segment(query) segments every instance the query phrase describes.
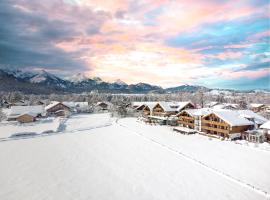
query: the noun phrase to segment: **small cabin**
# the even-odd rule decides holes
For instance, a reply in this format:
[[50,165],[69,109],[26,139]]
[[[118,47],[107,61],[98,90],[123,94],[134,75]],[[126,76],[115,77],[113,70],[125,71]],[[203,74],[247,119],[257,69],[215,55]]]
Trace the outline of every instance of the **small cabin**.
[[[40,117],[45,116],[44,106],[12,106],[8,115],[7,118],[8,121],[17,121],[20,116],[27,114],[32,116],[36,118],[36,117]],[[29,115],[28,118],[30,117]]]
[[57,117],[57,112],[59,111],[63,111],[63,110],[67,112],[70,112],[70,108],[62,103],[60,102],[54,102],[45,107],[45,109],[47,113],[47,115],[56,115]]
[[96,104],[96,108],[100,110],[104,111],[108,110],[111,104],[106,102],[99,102]]
[[33,122],[37,119],[36,118],[35,116],[28,113],[24,113],[26,114],[23,114],[17,117],[17,121],[23,123],[28,123]]

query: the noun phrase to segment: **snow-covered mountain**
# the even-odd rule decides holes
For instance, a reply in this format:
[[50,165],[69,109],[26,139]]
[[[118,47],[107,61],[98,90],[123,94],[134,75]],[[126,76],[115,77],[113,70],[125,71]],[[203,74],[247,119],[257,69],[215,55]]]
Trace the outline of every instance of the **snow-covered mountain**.
[[18,79],[29,79],[35,76],[36,75],[38,74],[32,72],[24,71],[18,69],[14,69],[10,68],[12,69],[6,68],[8,69],[0,69],[4,72],[9,75],[13,76]]
[[66,92],[89,92],[93,90],[97,90],[103,92],[107,92],[142,93],[146,93],[152,91],[164,92],[164,90],[160,87],[144,83],[135,84],[129,85],[120,80],[116,80],[115,82],[111,83],[104,81],[98,77],[90,78],[82,73],[77,74],[72,77],[68,79],[64,79],[57,76],[44,70],[36,73],[29,72],[18,70],[12,70],[0,69],[0,90],[5,91],[20,91],[28,93],[43,93]]
[[202,86],[195,85],[191,85],[186,84],[182,85],[175,87],[167,88],[166,91],[169,92],[174,92],[185,91],[194,92],[200,90],[206,91],[210,89],[207,88]]
[[[27,93],[43,94],[54,93],[68,93],[72,92],[76,93],[85,92],[89,92],[95,90],[102,92],[115,93],[147,93],[151,92],[160,93],[174,93],[186,91],[186,92],[207,91],[212,93],[210,94],[220,94],[218,93],[228,94],[231,92],[255,92],[255,90],[245,91],[241,91],[221,89],[210,89],[202,86],[194,85],[189,85],[187,84],[169,88],[164,89],[158,86],[145,83],[127,84],[119,79],[111,83],[104,81],[100,77],[95,77],[91,78],[82,73],[79,73],[67,79],[62,78],[55,75],[44,70],[42,70],[39,72],[31,72],[15,69],[0,69],[0,91],[19,91]],[[265,90],[264,92],[270,92]]]
[[86,74],[82,73],[77,73],[79,74],[76,74],[72,76],[69,78],[66,79],[69,80],[72,82],[77,83],[89,80],[90,79]]
[[123,85],[123,86],[127,85],[125,82],[120,79],[118,79],[112,83],[115,83],[113,84]]

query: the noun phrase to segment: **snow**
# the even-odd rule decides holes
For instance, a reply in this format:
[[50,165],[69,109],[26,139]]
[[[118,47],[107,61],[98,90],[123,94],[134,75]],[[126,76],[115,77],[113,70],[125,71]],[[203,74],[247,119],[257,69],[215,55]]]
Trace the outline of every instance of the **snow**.
[[237,111],[229,110],[214,110],[210,113],[213,113],[226,122],[232,126],[237,126],[248,125],[252,125],[255,124],[244,117],[240,116],[240,115]]
[[50,104],[45,107],[45,109],[46,111],[60,103],[61,102],[56,101],[52,101]]
[[82,73],[77,73],[79,74],[76,74],[73,76],[67,79],[75,83],[77,83],[89,80],[90,79],[86,74]]
[[30,123],[22,123],[24,124],[17,122],[4,122],[0,123],[0,139],[5,139],[11,136],[12,134],[24,132],[34,132],[38,134],[40,134],[45,131],[51,130],[55,132],[57,131],[61,120],[58,118],[48,118],[46,119],[42,119],[36,122]]
[[107,126],[112,124],[112,118],[110,118],[110,114],[108,113],[105,113],[101,114],[82,114],[74,115],[67,119],[67,120],[65,124],[65,131],[68,132],[80,131],[84,130],[88,130],[99,127]]
[[266,122],[259,127],[261,128],[270,130],[270,121],[268,121]]
[[26,113],[30,113],[35,114],[32,116],[36,116],[40,114],[41,115],[43,115],[45,111],[43,106],[38,105],[36,106],[12,106],[9,113],[10,116],[19,115]]
[[65,130],[60,134],[55,134],[44,137],[36,137],[20,140],[0,142],[0,159],[5,161],[0,164],[0,199],[18,200],[47,199],[115,199],[119,200],[156,199],[164,199],[168,200],[181,199],[192,200],[203,199],[207,200],[214,199],[224,200],[231,199],[239,200],[266,199],[265,192],[270,193],[270,179],[269,174],[270,152],[236,144],[230,141],[210,140],[205,136],[195,135],[188,136],[173,132],[168,126],[152,126],[137,122],[135,118],[126,118],[115,121],[108,113],[107,114],[74,115],[65,122]]
[[120,79],[118,79],[113,82],[114,83],[120,85],[124,85],[122,86],[127,85],[125,82]]

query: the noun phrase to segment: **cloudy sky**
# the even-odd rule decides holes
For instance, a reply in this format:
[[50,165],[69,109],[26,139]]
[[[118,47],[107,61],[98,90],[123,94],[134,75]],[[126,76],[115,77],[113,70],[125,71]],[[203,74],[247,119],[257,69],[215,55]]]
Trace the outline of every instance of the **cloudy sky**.
[[270,52],[269,43],[270,39],[269,0],[148,0],[26,0],[5,0],[0,2],[0,67],[12,67],[29,70],[37,70],[44,69],[62,76],[70,76],[83,71],[90,77],[97,76],[108,81],[120,79],[128,83],[146,82],[167,87],[185,84],[197,84],[212,87],[244,89],[263,88],[270,88]]

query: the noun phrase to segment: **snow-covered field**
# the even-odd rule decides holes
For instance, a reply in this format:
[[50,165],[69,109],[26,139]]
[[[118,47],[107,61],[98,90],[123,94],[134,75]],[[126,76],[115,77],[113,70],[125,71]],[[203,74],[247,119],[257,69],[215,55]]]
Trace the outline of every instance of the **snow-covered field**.
[[47,119],[43,119],[39,121],[31,123],[27,123],[23,124],[18,122],[4,122],[0,123],[0,139],[9,137],[13,134],[25,132],[33,132],[39,134],[40,134],[45,131],[50,131],[55,132],[57,131],[61,121],[61,119],[57,118],[51,118]]
[[36,137],[20,140],[13,140],[0,142],[0,199],[23,199],[100,199],[114,199],[118,200],[135,199],[193,199],[226,199],[249,200],[269,199],[270,187],[270,152],[249,146],[236,144],[230,141],[210,140],[206,137],[198,135],[183,135],[172,132],[169,127],[154,126],[146,125],[133,118],[128,118],[117,120],[111,119],[108,114],[94,114],[90,115],[76,115],[66,121],[62,133],[50,135],[43,137]]

